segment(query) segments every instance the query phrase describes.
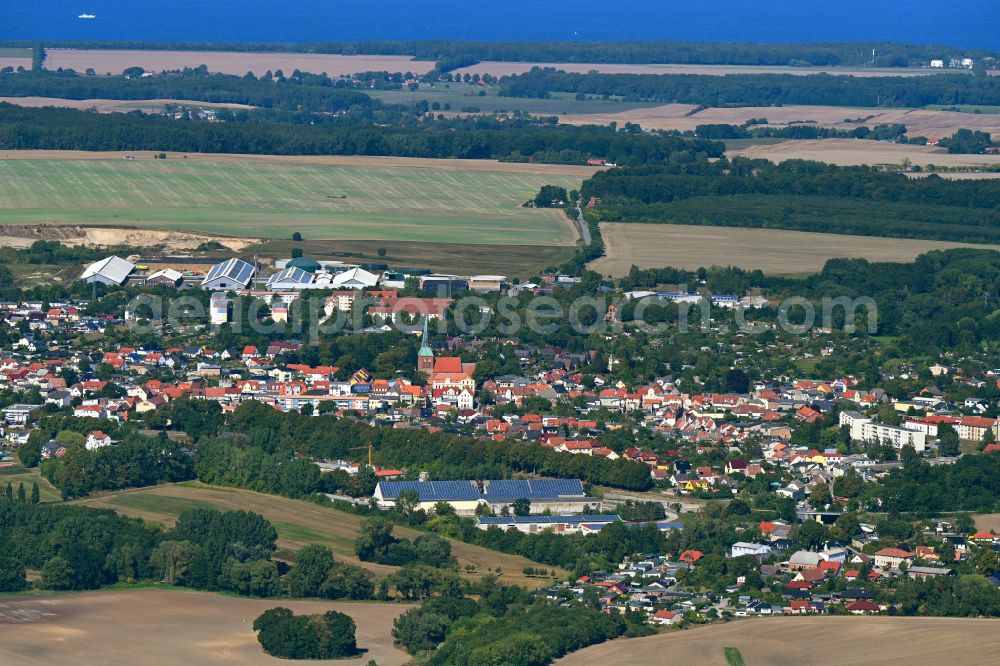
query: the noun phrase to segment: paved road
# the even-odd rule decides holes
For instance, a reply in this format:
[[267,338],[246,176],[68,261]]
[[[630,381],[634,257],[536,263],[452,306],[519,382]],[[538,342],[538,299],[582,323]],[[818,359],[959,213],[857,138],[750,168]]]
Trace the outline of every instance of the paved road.
[[583,216],[581,208],[582,199],[578,199],[576,206],[577,220],[583,242],[585,246],[591,245],[592,240],[589,228]]

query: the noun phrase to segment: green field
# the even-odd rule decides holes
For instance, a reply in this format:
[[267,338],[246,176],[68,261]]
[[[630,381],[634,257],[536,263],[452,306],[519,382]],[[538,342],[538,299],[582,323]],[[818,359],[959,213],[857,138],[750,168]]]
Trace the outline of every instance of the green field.
[[416,241],[495,245],[574,245],[576,232],[561,213],[520,207],[545,183],[578,188],[580,177],[533,171],[532,165],[477,165],[468,169],[455,162],[380,159],[344,164],[311,163],[307,160],[193,157],[170,154],[167,160],[155,160],[145,156],[129,162],[112,156],[105,159],[0,159],[0,221],[10,224],[90,224],[131,226],[249,237],[287,238],[296,230],[308,239],[342,239]]
[[23,483],[29,499],[33,482],[39,484],[39,495],[42,502],[61,501],[61,493],[40,475],[38,468],[28,469],[17,465],[12,467],[0,468],[0,492],[4,491],[9,482],[15,493],[19,485]]

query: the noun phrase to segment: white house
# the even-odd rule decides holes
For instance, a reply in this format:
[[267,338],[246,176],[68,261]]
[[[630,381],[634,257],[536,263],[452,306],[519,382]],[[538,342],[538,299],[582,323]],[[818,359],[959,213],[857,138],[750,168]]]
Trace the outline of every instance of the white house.
[[88,450],[93,450],[111,445],[112,441],[108,435],[101,431],[93,431],[88,434],[85,443],[85,448]]

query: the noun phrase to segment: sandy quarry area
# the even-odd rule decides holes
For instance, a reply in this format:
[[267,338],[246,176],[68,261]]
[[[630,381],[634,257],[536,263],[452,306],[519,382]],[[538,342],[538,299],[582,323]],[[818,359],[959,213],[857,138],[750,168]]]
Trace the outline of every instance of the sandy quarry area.
[[97,74],[119,74],[126,68],[138,66],[153,72],[205,65],[210,72],[242,75],[250,71],[259,76],[269,70],[274,71],[280,69],[289,74],[297,69],[304,72],[323,73],[334,76],[370,71],[380,71],[425,73],[433,69],[435,63],[428,61],[416,61],[407,56],[344,55],[326,54],[258,52],[119,50],[67,49],[45,48],[45,69],[68,68],[80,72],[92,67]]
[[[843,139],[824,139],[820,140],[788,141],[772,144],[757,145],[727,152],[731,156],[736,155],[754,158],[762,158],[777,162],[793,159],[811,159],[838,165],[877,164],[901,164],[904,159],[909,159],[913,164],[921,166],[933,165],[941,167],[966,168],[1000,164],[1000,155],[949,154],[942,149],[924,146],[898,144],[865,140]],[[957,173],[946,175],[950,177],[973,178],[994,177],[998,175],[994,173]]]
[[919,76],[940,73],[940,70],[916,68],[879,68],[755,66],[679,64],[636,64],[590,63],[514,62],[484,61],[455,71],[461,74],[488,74],[499,76],[522,74],[529,71],[534,67],[553,68],[572,73],[586,73],[590,71],[612,74],[624,73],[637,74],[694,74],[711,75],[750,74],[778,74],[807,75],[821,73],[867,77],[882,76]]
[[348,614],[356,621],[357,646],[367,652],[352,659],[313,661],[308,663],[362,666],[372,660],[381,666],[403,666],[410,657],[392,645],[391,629],[394,619],[411,606],[400,604],[348,602],[294,601],[283,599],[252,599],[175,589],[96,592],[50,596],[0,597],[0,663],[15,666],[78,666],[95,663],[104,666],[159,666],[165,664],[208,666],[231,664],[250,666],[287,664],[291,662],[264,654],[251,627],[254,619],[265,610],[282,605],[298,614],[314,614],[334,610]]
[[[744,664],[751,666],[884,666],[888,665],[952,663],[964,666],[989,666],[996,664],[1000,646],[1000,621],[988,619],[909,617],[800,616],[749,619],[634,639],[619,639],[586,648],[556,661],[558,666],[608,666],[648,664],[683,664],[687,666],[714,666]],[[742,658],[739,662],[727,659],[725,648],[736,648]]]
[[795,123],[809,123],[842,129],[854,129],[862,123],[845,121],[864,119],[863,124],[871,127],[884,124],[904,123],[910,136],[927,136],[931,141],[949,136],[961,128],[980,130],[1000,136],[1000,114],[977,114],[945,111],[794,105],[778,107],[753,107],[711,108],[691,114],[696,106],[684,104],[669,104],[660,106],[634,109],[612,113],[565,115],[559,120],[572,124],[596,124],[605,125],[613,121],[621,125],[626,122],[637,123],[648,129],[662,129],[693,130],[701,124],[727,124],[740,125],[753,118],[765,118],[771,126],[783,126]]
[[237,238],[187,232],[103,227],[56,225],[0,225],[0,245],[18,248],[25,248],[38,240],[57,240],[67,245],[79,245],[108,247],[122,244],[137,247],[152,247],[163,246],[169,251],[189,251],[208,241],[216,241],[233,251],[238,251],[247,246],[259,242],[261,239],[241,237]]

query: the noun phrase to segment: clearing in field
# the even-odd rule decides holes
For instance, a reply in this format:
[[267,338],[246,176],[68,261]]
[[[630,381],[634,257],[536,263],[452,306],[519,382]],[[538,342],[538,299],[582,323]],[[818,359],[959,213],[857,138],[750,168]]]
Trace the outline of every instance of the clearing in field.
[[[113,509],[119,513],[169,525],[185,510],[195,508],[215,508],[221,510],[244,510],[256,512],[270,521],[278,532],[279,557],[293,560],[295,551],[307,545],[316,543],[328,546],[339,559],[362,566],[381,577],[396,571],[397,567],[358,561],[354,551],[354,542],[362,519],[358,516],[315,504],[241,489],[217,487],[198,483],[185,483],[124,491],[82,500],[76,503],[88,506]],[[452,554],[459,560],[460,569],[471,563],[475,569],[469,576],[476,579],[499,567],[502,571],[500,578],[504,582],[536,587],[546,584],[551,580],[524,576],[522,570],[526,567],[553,569],[524,558],[452,540]],[[421,533],[415,530],[396,526],[393,531],[396,536],[413,539]],[[563,576],[566,572],[556,569],[558,575]]]
[[189,664],[199,666],[234,664],[253,666],[286,664],[290,662],[264,654],[252,629],[253,620],[264,611],[282,605],[297,614],[314,614],[333,610],[347,614],[355,620],[358,647],[367,652],[352,659],[312,661],[308,663],[362,666],[372,660],[381,666],[403,666],[410,656],[393,646],[392,622],[412,605],[356,602],[303,601],[283,599],[255,599],[168,588],[160,590],[105,591],[49,596],[0,596],[0,663],[55,666],[77,666],[81,664],[100,664],[104,666],[158,666],[162,664]]
[[522,208],[544,183],[574,188],[595,169],[476,161],[367,158],[184,155],[171,153],[165,160],[152,159],[152,154],[140,154],[133,160],[122,160],[122,153],[98,154],[44,152],[21,154],[12,151],[0,155],[0,219],[9,224],[87,224],[165,229],[245,237],[288,238],[297,230],[307,239],[339,239],[447,242],[463,244],[572,246],[577,240],[574,226],[561,211]]
[[[949,154],[943,149],[933,147],[866,140],[842,139],[821,139],[817,140],[792,140],[757,144],[726,151],[728,155],[767,159],[774,162],[796,159],[815,160],[842,166],[857,165],[900,165],[905,160],[922,167],[930,165],[952,168],[973,168],[1000,164],[1000,155]],[[986,177],[992,174],[938,174],[947,177]]]
[[618,639],[583,649],[556,661],[560,666],[610,666],[638,664],[684,664],[688,666],[715,666],[742,663],[752,666],[834,666],[846,664],[853,666],[881,666],[887,664],[932,664],[945,661],[971,666],[995,665],[1000,645],[1000,620],[984,619],[911,617],[864,617],[824,616],[820,617],[779,617],[741,620],[683,631],[670,631],[656,636],[634,639]]
[[46,48],[44,66],[47,70],[72,69],[81,73],[90,67],[98,74],[121,74],[124,69],[137,66],[151,72],[194,68],[205,65],[210,72],[242,76],[250,71],[259,77],[268,71],[283,70],[287,75],[297,69],[304,72],[337,76],[362,72],[379,71],[422,74],[434,69],[435,62],[414,60],[407,56],[314,54],[306,53],[198,51],[115,50]]
[[606,248],[606,255],[588,264],[591,269],[605,275],[620,277],[627,275],[633,264],[642,269],[669,266],[688,269],[713,266],[735,266],[746,269],[760,269],[769,274],[800,275],[819,271],[828,259],[846,257],[864,258],[873,261],[907,262],[930,250],[963,247],[1000,250],[1000,246],[818,233],[783,230],[666,224],[624,223],[602,223],[600,227]]

